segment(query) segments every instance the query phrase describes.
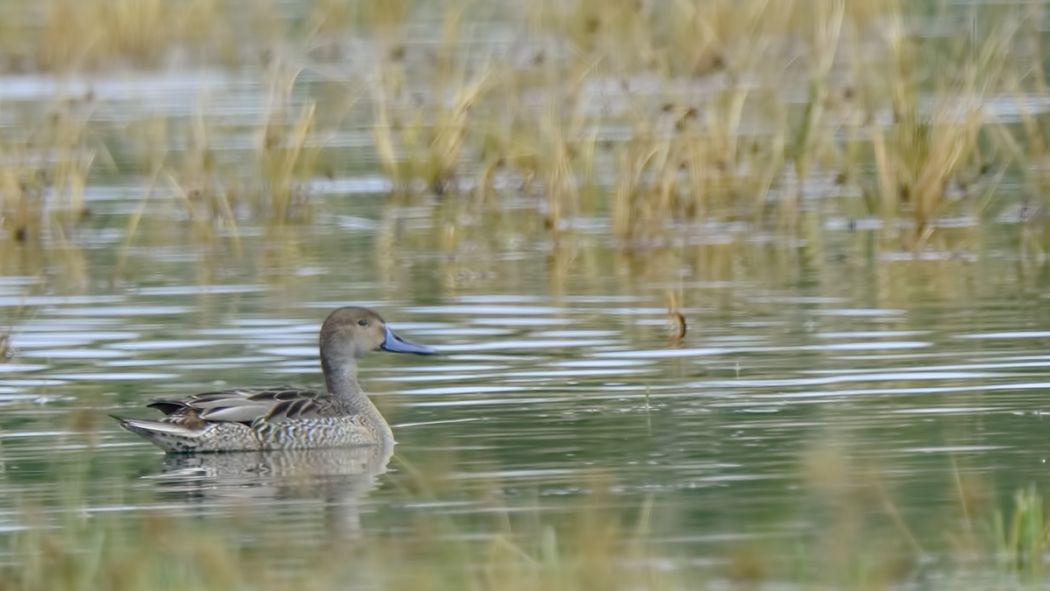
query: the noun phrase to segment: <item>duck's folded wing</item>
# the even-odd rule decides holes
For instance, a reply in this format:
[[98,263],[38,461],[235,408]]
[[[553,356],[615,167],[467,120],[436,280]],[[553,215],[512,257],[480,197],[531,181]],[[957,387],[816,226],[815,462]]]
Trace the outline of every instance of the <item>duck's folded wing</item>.
[[324,415],[328,406],[319,402],[320,394],[312,390],[285,387],[265,389],[238,389],[203,393],[177,400],[158,400],[148,406],[160,410],[170,417],[175,418],[183,414],[191,413],[201,420],[217,422],[237,422],[248,423],[262,419],[275,422],[291,418],[311,418]]

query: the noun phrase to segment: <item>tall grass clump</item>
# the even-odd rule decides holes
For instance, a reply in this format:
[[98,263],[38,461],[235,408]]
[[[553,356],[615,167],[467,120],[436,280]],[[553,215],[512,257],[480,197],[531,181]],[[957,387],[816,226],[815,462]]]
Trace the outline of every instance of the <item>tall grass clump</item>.
[[212,26],[219,19],[218,6],[213,0],[181,0],[174,2],[159,0],[46,0],[35,5],[35,10],[42,12],[42,23],[39,37],[28,39],[35,44],[27,49],[33,53],[37,67],[44,70],[71,71],[86,69],[110,68],[116,65],[143,67],[160,65],[175,47],[204,44],[209,40]]
[[1046,501],[1032,486],[1015,492],[1009,512],[996,512],[992,521],[993,545],[992,550],[1000,567],[1008,571],[1017,572],[1028,578],[1040,578],[1045,575],[1050,549],[1050,523],[1047,518]]
[[298,72],[277,72],[271,75],[271,85],[266,113],[260,141],[257,147],[258,166],[263,180],[264,201],[260,205],[261,210],[267,212],[272,219],[281,221],[307,214],[309,191],[306,184],[317,175],[317,160],[320,147],[316,135],[316,104],[310,99],[299,101],[294,100],[294,90]]
[[259,125],[231,123],[207,117],[212,98],[201,97],[188,118],[174,119],[158,115],[137,120],[124,128],[133,152],[129,166],[140,168],[161,187],[160,193],[172,193],[181,215],[200,227],[214,225],[235,231],[241,219],[281,224],[309,220],[311,211],[310,184],[320,175],[318,159],[324,144],[317,123],[317,107],[315,101],[298,93],[296,87],[299,71],[275,64],[269,76],[268,92],[259,110]]
[[1008,55],[1010,66],[1002,69],[1003,91],[999,99],[1007,99],[1014,108],[1016,116],[996,127],[998,143],[1008,154],[1023,180],[1025,187],[1023,214],[1036,214],[1050,206],[1050,126],[1050,114],[1035,105],[1050,99],[1050,90],[1046,82],[1047,52],[1042,24],[1046,21],[1048,10],[1043,3],[1035,3],[1020,10],[1000,28],[1008,29],[1012,43],[1000,50]]
[[[813,207],[811,196],[833,191],[862,195],[870,213],[889,219],[905,217],[915,230],[906,243],[921,246],[943,216],[962,212],[978,219],[993,194],[996,182],[1008,168],[1035,160],[1018,152],[1017,145],[1040,146],[1039,127],[1026,117],[1023,140],[1004,139],[987,103],[1010,89],[1009,78],[1036,79],[1042,76],[1013,56],[1024,38],[1017,28],[1039,16],[992,7],[970,14],[943,6],[923,9],[893,0],[869,3],[814,0],[787,3],[739,2],[678,3],[656,7],[642,3],[595,3],[586,1],[544,5],[529,11],[535,27],[569,39],[580,56],[563,59],[594,63],[585,83],[610,89],[599,96],[609,105],[582,127],[629,127],[628,137],[615,143],[611,189],[605,192],[617,233],[627,244],[676,232],[675,227],[695,219],[746,216],[761,222],[777,211],[796,219],[799,207]],[[921,22],[982,23],[972,28],[961,26],[945,38],[922,38]],[[1036,64],[1043,59],[1029,51]]]
[[[936,221],[954,205],[969,197],[971,184],[985,170],[1005,166],[1008,152],[994,147],[994,119],[987,114],[986,102],[1002,87],[1000,73],[1010,68],[1007,58],[1013,39],[1011,30],[1000,28],[984,36],[949,41],[936,48],[919,48],[907,34],[903,16],[898,14],[887,24],[885,37],[888,55],[883,76],[889,81],[889,113],[892,119],[887,125],[871,125],[871,140],[878,199],[871,206],[884,217],[909,216],[914,222],[916,244],[920,244],[931,231]],[[940,62],[962,64],[946,71],[936,71],[932,66]],[[923,58],[924,54],[940,54],[941,59]],[[972,209],[965,213],[976,214],[980,212]],[[923,84],[923,77],[931,81]]]
[[430,66],[422,70],[409,60],[399,35],[383,29],[379,47],[384,49],[369,79],[374,120],[373,133],[377,154],[384,170],[401,192],[415,192],[420,189],[439,194],[452,190],[463,173],[469,137],[473,132],[478,108],[490,86],[491,70],[465,53],[459,45],[464,7],[457,6],[445,12],[441,26],[441,34],[436,48],[424,59]]
[[60,238],[68,233],[67,227],[88,213],[84,195],[92,169],[98,161],[109,162],[109,156],[105,146],[91,137],[90,120],[93,107],[90,100],[64,102],[38,115],[37,124],[28,130],[16,129],[0,130],[0,225],[8,237],[20,242],[38,237],[49,219],[56,222],[49,227]]

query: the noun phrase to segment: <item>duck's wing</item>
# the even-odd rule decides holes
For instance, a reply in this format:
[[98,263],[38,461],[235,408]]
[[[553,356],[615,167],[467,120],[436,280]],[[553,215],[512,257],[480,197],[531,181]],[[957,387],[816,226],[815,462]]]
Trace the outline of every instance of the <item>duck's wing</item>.
[[178,423],[191,423],[196,421],[213,422],[232,422],[251,423],[258,420],[277,422],[289,419],[304,419],[330,416],[332,412],[331,400],[326,394],[312,390],[290,387],[256,389],[236,389],[202,393],[179,399],[158,400],[148,405],[165,413],[165,420]]

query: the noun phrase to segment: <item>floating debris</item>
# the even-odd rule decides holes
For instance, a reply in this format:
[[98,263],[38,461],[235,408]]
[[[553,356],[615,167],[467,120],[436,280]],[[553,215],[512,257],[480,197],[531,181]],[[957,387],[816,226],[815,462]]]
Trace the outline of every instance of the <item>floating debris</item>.
[[672,346],[680,346],[686,335],[688,329],[686,320],[683,314],[675,308],[668,311],[669,323],[669,329],[671,336],[671,342]]

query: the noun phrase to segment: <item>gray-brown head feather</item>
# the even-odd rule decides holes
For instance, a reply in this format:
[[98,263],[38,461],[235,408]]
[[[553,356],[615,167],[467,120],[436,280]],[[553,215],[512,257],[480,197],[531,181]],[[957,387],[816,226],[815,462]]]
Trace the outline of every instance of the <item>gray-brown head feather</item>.
[[385,341],[385,321],[376,313],[368,309],[357,307],[345,307],[333,311],[326,319],[321,329],[320,336],[321,350],[335,356],[346,358],[358,358],[371,351],[378,349]]

